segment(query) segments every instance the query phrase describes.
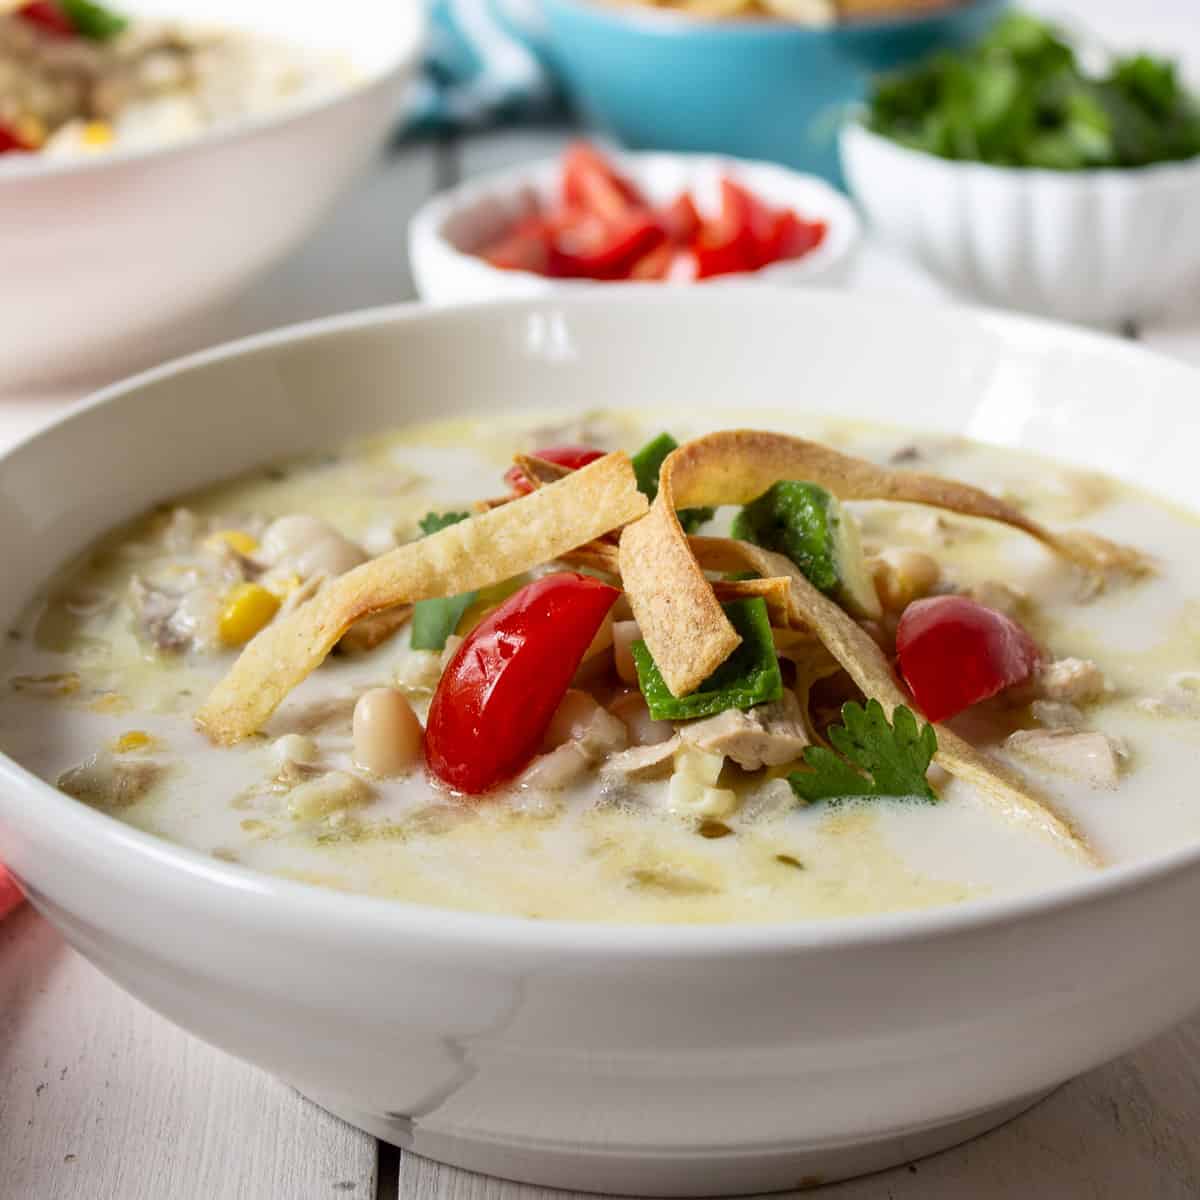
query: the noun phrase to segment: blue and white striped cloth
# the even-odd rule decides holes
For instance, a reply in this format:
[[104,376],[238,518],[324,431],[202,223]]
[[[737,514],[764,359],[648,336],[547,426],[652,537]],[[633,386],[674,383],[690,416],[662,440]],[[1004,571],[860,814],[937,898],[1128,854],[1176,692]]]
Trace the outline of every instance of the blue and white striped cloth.
[[537,0],[425,0],[429,9],[429,33],[424,72],[414,91],[407,123],[408,132],[425,132],[542,116],[552,111],[560,100],[553,78],[538,48],[542,23]]

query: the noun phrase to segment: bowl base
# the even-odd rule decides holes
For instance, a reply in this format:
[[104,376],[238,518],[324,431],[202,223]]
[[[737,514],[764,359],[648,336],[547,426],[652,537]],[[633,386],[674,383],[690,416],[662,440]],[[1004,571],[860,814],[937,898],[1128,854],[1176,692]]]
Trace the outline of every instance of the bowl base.
[[995,1129],[1040,1102],[1053,1088],[942,1123],[915,1127],[849,1143],[809,1144],[786,1149],[749,1149],[707,1153],[692,1150],[632,1151],[536,1144],[535,1140],[508,1143],[452,1135],[422,1127],[420,1119],[364,1112],[300,1088],[301,1093],[340,1119],[404,1150],[465,1170],[527,1184],[576,1191],[648,1197],[700,1197],[801,1190],[887,1169],[936,1153]]

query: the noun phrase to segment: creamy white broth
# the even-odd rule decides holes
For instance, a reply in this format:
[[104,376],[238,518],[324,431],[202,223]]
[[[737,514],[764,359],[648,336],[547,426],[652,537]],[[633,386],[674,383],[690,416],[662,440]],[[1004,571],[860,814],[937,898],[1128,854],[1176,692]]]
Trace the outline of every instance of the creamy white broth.
[[[52,582],[10,634],[0,668],[0,748],[52,783],[99,753],[129,773],[131,794],[97,800],[115,819],[219,858],[321,885],[441,906],[548,918],[642,922],[723,922],[800,919],[914,909],[1043,887],[1090,871],[1035,831],[1010,823],[968,785],[938,775],[939,804],[885,801],[794,807],[761,779],[732,771],[742,804],[715,837],[704,822],[663,812],[664,780],[612,790],[597,772],[561,793],[509,787],[480,800],[462,802],[432,787],[420,770],[398,779],[367,778],[353,763],[350,717],[355,698],[370,687],[402,683],[422,716],[428,699],[404,630],[367,655],[332,658],[291,695],[258,737],[231,749],[214,748],[192,725],[191,715],[232,662],[236,651],[153,654],[135,634],[126,604],[88,614],[98,596],[123,594],[131,577],[162,560],[166,510],[116,534]],[[1038,727],[1026,708],[990,702],[954,723],[1036,781],[1109,862],[1128,861],[1200,839],[1200,803],[1187,773],[1200,740],[1200,695],[1191,703],[1187,672],[1200,673],[1200,563],[1191,551],[1199,527],[1193,517],[1118,484],[1027,456],[934,436],[809,418],[782,424],[778,414],[656,415],[615,412],[582,418],[582,427],[565,428],[561,413],[521,414],[481,423],[457,420],[381,435],[321,458],[269,468],[178,502],[209,528],[254,527],[297,511],[323,517],[374,553],[416,535],[419,517],[503,492],[500,478],[514,451],[561,440],[634,449],[665,428],[678,438],[737,425],[787,429],[880,461],[920,454],[914,464],[1018,499],[1031,515],[1055,527],[1081,526],[1141,548],[1159,560],[1156,577],[1080,601],[1079,579],[1028,538],[1000,526],[898,505],[855,505],[868,547],[906,545],[931,551],[956,587],[998,579],[1036,599],[1020,618],[1055,659],[1073,655],[1096,661],[1111,692],[1086,710],[1086,727],[1118,738],[1125,754],[1119,785],[1111,791],[1007,753],[1000,743],[1011,729]],[[310,734],[319,747],[319,766],[360,781],[354,803],[325,810],[277,783],[274,742],[286,733]],[[64,614],[64,596],[80,611]]]

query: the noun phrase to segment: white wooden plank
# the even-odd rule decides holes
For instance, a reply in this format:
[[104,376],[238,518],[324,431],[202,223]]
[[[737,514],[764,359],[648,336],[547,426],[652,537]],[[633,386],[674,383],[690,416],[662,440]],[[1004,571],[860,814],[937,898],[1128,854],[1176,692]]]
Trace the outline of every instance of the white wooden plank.
[[[1007,1200],[1015,1196],[1038,1200],[1127,1200],[1148,1196],[1160,1200],[1193,1200],[1200,1192],[1200,1028],[1198,1020],[1159,1039],[1139,1051],[1067,1085],[1030,1112],[989,1135],[933,1157],[869,1177],[803,1192],[840,1200]],[[572,1194],[502,1182],[406,1155],[401,1168],[401,1197],[405,1200],[559,1200]]]
[[288,1087],[186,1035],[127,996],[64,944],[56,932],[27,907],[0,924],[0,1194],[8,1200],[261,1200],[375,1200],[376,1143],[306,1101]]

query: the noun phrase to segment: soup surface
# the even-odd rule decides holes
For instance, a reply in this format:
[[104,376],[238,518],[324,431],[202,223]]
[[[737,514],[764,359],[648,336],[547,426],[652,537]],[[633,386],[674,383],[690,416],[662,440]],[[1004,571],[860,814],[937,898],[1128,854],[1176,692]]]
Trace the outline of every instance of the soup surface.
[[[801,685],[802,659],[780,650],[782,688],[770,705],[682,721],[651,718],[629,647],[640,633],[622,595],[603,620],[534,756],[480,796],[445,787],[423,765],[419,727],[394,724],[394,700],[424,723],[444,670],[529,580],[570,568],[552,562],[421,616],[424,642],[442,626],[444,649],[415,649],[409,608],[356,627],[253,734],[232,745],[214,745],[193,717],[257,629],[285,620],[338,576],[433,530],[426,518],[507,496],[514,453],[567,445],[634,452],[666,429],[680,442],[710,431],[750,425],[805,437],[872,462],[971,482],[1053,529],[1084,528],[1143,551],[1155,569],[1144,578],[1104,578],[1076,569],[1018,528],[926,506],[886,501],[847,502],[842,520],[859,526],[863,569],[875,592],[855,618],[892,661],[908,607],[923,597],[958,597],[1013,619],[1039,649],[1026,677],[949,717],[938,733],[945,748],[952,729],[1030,785],[1101,863],[1127,862],[1200,839],[1200,801],[1189,775],[1200,741],[1200,566],[1195,518],[1118,483],[1028,456],[953,439],[781,413],[657,414],[611,411],[574,416],[537,412],[411,427],[247,476],[169,503],[108,537],[52,579],[7,636],[0,665],[0,749],[45,779],[124,823],[226,861],[317,885],[445,907],[557,919],[621,922],[784,921],[915,909],[1040,888],[1102,869],[988,799],[986,788],[932,766],[930,796],[802,799],[788,779],[863,695],[835,661]],[[726,534],[739,510],[719,508],[702,532]],[[956,660],[945,677],[971,678],[972,665]],[[495,752],[481,724],[474,757]],[[918,724],[923,689],[912,666]],[[358,703],[370,691],[383,718]]]

